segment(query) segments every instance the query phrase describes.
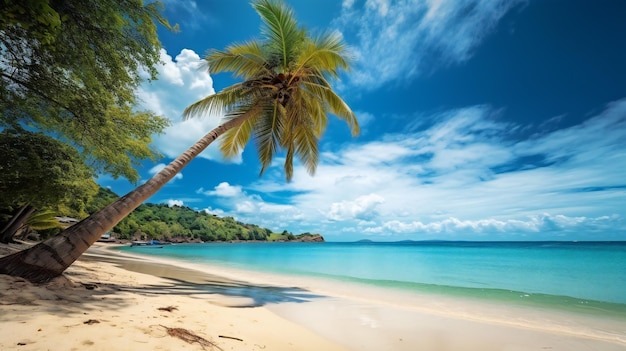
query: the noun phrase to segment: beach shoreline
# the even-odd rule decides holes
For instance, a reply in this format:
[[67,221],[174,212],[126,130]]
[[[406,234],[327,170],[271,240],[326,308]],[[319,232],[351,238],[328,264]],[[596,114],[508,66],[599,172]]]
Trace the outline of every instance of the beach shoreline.
[[[84,322],[91,319],[99,320],[97,331],[82,341],[78,339],[69,343],[77,348],[88,346],[92,349],[203,349],[199,343],[188,344],[179,338],[169,336],[166,328],[184,328],[226,350],[413,350],[596,350],[626,350],[625,322],[570,314],[446,297],[404,293],[312,278],[299,278],[178,262],[174,260],[142,256],[110,250],[110,245],[97,243],[52,286],[36,287],[19,279],[1,276],[0,329],[0,349],[11,349],[21,342],[20,350],[70,349],[67,338],[87,328]],[[176,307],[170,313],[157,308]],[[52,348],[55,339],[62,348]]]

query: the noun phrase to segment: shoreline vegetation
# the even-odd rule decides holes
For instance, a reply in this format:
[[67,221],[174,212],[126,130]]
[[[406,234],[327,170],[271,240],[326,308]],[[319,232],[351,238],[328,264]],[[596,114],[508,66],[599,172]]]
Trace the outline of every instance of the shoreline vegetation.
[[[202,211],[197,211],[187,207],[174,205],[146,203],[141,205],[98,241],[125,244],[134,241],[143,241],[156,240],[166,243],[238,242],[325,242],[322,234],[308,233],[294,234],[285,230],[279,233],[257,225],[240,222],[231,217],[222,217]],[[89,203],[88,210],[91,214],[117,198],[117,194],[108,189],[100,187],[98,193]],[[64,216],[57,218],[67,226],[71,226],[80,220]],[[48,236],[53,233],[43,233],[44,238]]]
[[[419,349],[436,351],[453,350],[463,351],[530,350],[623,350],[626,346],[626,321],[600,318],[549,310],[443,296],[402,293],[312,278],[275,275],[187,263],[111,250],[116,245],[97,243],[61,276],[45,284],[35,285],[21,278],[0,275],[0,349],[35,350],[85,348],[96,350],[124,349],[143,350],[157,349],[196,350],[347,350],[371,351],[386,349],[404,351]],[[0,245],[0,256],[22,249],[24,244]]]
[[[322,242],[326,242],[322,235],[316,234],[305,233],[303,234],[295,235],[291,237],[287,237],[286,235],[278,234],[271,239],[265,240],[241,240],[237,239],[221,241],[223,240],[201,241],[203,240],[177,236],[173,237],[166,237],[163,239],[156,239],[158,242],[168,244],[183,244],[206,243],[269,243],[276,242],[274,243],[294,242],[292,243],[301,242],[311,243]],[[123,245],[132,243],[139,240],[121,239],[116,238],[113,236],[102,236],[104,237],[96,242],[100,243],[119,244]]]

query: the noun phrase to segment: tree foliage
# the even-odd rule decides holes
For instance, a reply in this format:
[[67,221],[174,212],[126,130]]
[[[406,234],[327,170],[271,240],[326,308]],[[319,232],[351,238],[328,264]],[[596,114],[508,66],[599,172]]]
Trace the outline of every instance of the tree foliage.
[[97,192],[98,187],[93,178],[94,174],[90,168],[86,166],[75,149],[42,133],[37,133],[20,130],[5,130],[0,133],[0,189],[0,207],[20,206],[24,204],[29,204],[36,208],[46,208],[55,209],[60,205],[64,206],[75,214],[85,214],[87,204]]
[[[8,129],[0,132],[0,195],[0,242],[10,242],[16,234],[30,218],[36,209],[46,209],[57,212],[62,211],[75,216],[86,215],[86,205],[97,192],[98,187],[94,181],[92,170],[86,166],[75,149],[44,134],[25,131]],[[40,216],[31,220],[42,222],[44,217]],[[41,225],[32,226],[45,230]]]
[[160,60],[160,43],[157,36],[156,22],[171,28],[160,12],[160,4],[156,2],[146,5],[140,0],[102,0],[80,1],[46,0],[0,0],[0,127],[26,125],[52,133],[58,138],[72,143],[95,168],[109,173],[115,177],[124,176],[134,181],[139,177],[134,167],[140,159],[157,155],[149,146],[151,135],[162,131],[168,121],[149,112],[138,112],[133,109],[136,105],[135,90],[144,78],[155,79],[157,74],[155,66]]
[[170,207],[164,204],[146,204],[141,206],[113,229],[113,233],[118,233],[121,237],[128,238],[139,235],[143,235],[147,238],[167,239],[175,237],[190,239],[199,239],[203,241],[223,241],[256,240],[265,241],[272,231],[253,224],[246,224],[236,221],[231,217],[220,218],[202,211],[195,211],[187,207]]
[[[170,206],[163,204],[152,204],[148,203],[140,206],[111,230],[117,238],[130,239],[136,238],[168,240],[174,238],[185,240],[198,239],[204,241],[223,241],[254,240],[265,241],[272,232],[266,228],[262,228],[257,225],[244,223],[236,221],[231,217],[220,218],[204,211],[196,211],[187,207]],[[89,204],[88,209],[95,210],[99,209],[102,203],[109,203],[118,196],[109,189],[100,188],[98,193]]]
[[[281,233],[273,233],[270,229],[261,227],[255,224],[249,224],[238,221],[231,217],[221,217],[202,211],[197,211],[188,207],[170,206],[163,204],[155,204],[147,203],[141,205],[111,230],[118,239],[157,239],[165,241],[172,240],[191,241],[195,239],[206,242],[215,241],[320,241],[309,239],[321,236],[307,232],[296,235],[286,230]],[[100,187],[97,195],[92,198],[87,207],[88,212],[95,211],[101,208],[103,204],[109,203],[118,197],[112,190]]]

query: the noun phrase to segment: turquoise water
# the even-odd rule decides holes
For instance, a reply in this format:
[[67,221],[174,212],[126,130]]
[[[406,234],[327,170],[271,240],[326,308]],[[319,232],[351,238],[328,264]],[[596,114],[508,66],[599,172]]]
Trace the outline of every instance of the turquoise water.
[[249,270],[322,277],[389,288],[485,299],[561,308],[592,313],[600,311],[626,317],[626,242],[403,242],[399,243],[235,243],[187,244],[166,246],[162,249],[135,247],[121,249],[144,254],[172,258],[200,264],[207,263]]

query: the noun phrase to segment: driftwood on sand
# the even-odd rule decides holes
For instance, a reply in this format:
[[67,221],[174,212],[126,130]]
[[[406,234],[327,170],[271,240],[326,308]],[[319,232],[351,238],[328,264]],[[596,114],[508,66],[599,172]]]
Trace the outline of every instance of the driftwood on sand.
[[176,337],[190,344],[196,343],[200,344],[203,349],[208,346],[212,348],[216,348],[219,350],[224,351],[214,343],[183,328],[170,328],[163,325],[159,325],[164,328],[165,328],[168,334],[173,337]]
[[168,306],[166,307],[159,307],[158,310],[162,311],[173,312],[174,310],[178,310],[178,308],[174,306]]

